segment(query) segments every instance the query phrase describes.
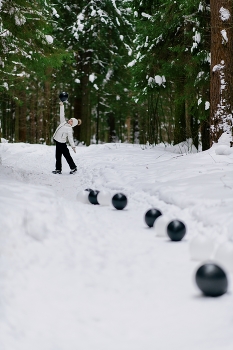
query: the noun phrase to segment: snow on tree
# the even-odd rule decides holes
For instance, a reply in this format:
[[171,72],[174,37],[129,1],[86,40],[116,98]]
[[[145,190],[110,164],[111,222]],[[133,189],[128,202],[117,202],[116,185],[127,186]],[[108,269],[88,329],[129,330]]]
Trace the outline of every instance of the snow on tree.
[[68,50],[74,52],[74,61],[71,84],[75,83],[75,113],[80,115],[83,122],[81,126],[77,131],[77,139],[88,145],[91,139],[92,114],[96,114],[96,137],[98,141],[98,126],[100,113],[110,113],[114,103],[118,101],[116,96],[125,94],[124,89],[120,83],[122,74],[129,60],[129,56],[131,39],[130,35],[132,26],[130,20],[131,14],[131,10],[129,6],[130,1],[109,0],[101,1],[97,0],[85,1],[71,1],[69,0],[63,1],[58,0],[60,18],[57,29],[58,35],[66,45]]
[[232,0],[210,0],[211,16],[211,68],[210,97],[211,101],[210,116],[210,129],[211,143],[216,143],[222,134],[223,133],[228,134],[231,139],[232,133],[232,123],[233,101],[233,18],[232,20],[233,12]]

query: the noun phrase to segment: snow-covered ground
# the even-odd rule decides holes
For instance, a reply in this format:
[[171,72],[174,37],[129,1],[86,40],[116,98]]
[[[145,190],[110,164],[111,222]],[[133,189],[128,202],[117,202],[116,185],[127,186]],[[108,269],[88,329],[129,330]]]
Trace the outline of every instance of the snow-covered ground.
[[[233,147],[229,155],[217,155],[214,147],[207,151],[198,153],[177,153],[177,149],[161,145],[153,147],[125,144],[108,144],[77,147],[77,153],[72,155],[78,167],[78,173],[70,176],[67,164],[63,160],[63,175],[53,175],[55,146],[19,144],[1,143],[0,148],[0,350],[210,350],[233,350],[233,302],[232,285],[233,271],[226,266],[229,287],[227,293],[217,298],[204,297],[195,284],[194,277],[197,269],[204,261],[191,260],[190,243],[197,235],[211,238],[215,245],[210,259],[214,259],[219,246],[225,242],[232,248],[233,229]],[[184,221],[188,231],[181,242],[171,242],[167,236],[159,237],[155,228],[147,228],[144,219],[145,211],[157,207],[164,215]],[[106,190],[113,194],[121,191],[128,197],[128,206],[119,212],[112,206],[102,206],[80,203],[76,198],[78,191],[89,188],[101,191]]]

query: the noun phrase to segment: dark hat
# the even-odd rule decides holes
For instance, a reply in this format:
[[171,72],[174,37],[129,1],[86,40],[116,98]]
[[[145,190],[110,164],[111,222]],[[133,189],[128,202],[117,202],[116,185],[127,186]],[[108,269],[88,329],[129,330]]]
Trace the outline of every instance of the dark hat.
[[59,97],[60,101],[65,102],[68,98],[68,93],[64,92],[61,92],[59,95]]

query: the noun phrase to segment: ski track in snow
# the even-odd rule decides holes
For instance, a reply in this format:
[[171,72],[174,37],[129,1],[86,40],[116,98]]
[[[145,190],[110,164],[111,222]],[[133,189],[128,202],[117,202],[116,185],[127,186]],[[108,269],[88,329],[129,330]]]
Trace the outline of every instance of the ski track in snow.
[[[1,200],[0,267],[0,350],[7,350],[155,350],[208,350],[233,350],[232,325],[233,321],[231,275],[229,274],[229,292],[220,298],[204,298],[194,284],[194,274],[200,262],[190,260],[188,240],[197,233],[205,233],[220,243],[232,233],[233,179],[232,175],[233,153],[229,156],[216,156],[213,148],[208,151],[196,154],[175,154],[164,150],[163,146],[144,150],[137,145],[111,144],[77,148],[77,153],[72,155],[78,167],[78,173],[70,176],[67,164],[63,160],[63,175],[52,175],[55,147],[24,144],[0,144],[0,196]],[[183,241],[178,243],[171,242],[165,237],[156,237],[154,229],[149,229],[144,222],[144,213],[154,206],[166,214],[185,222],[188,231]],[[86,188],[107,190],[113,194],[123,192],[128,196],[128,206],[121,212],[110,206],[103,207],[80,203],[76,199],[77,192]]]

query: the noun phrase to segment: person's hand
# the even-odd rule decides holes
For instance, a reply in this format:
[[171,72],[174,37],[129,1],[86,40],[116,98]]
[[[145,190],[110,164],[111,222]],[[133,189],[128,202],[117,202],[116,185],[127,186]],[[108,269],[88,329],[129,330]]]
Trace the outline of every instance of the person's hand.
[[81,119],[77,119],[78,121],[78,125],[81,125],[82,123]]
[[63,103],[61,100],[59,103],[62,107]]
[[76,148],[74,147],[72,147],[73,150],[76,154]]

